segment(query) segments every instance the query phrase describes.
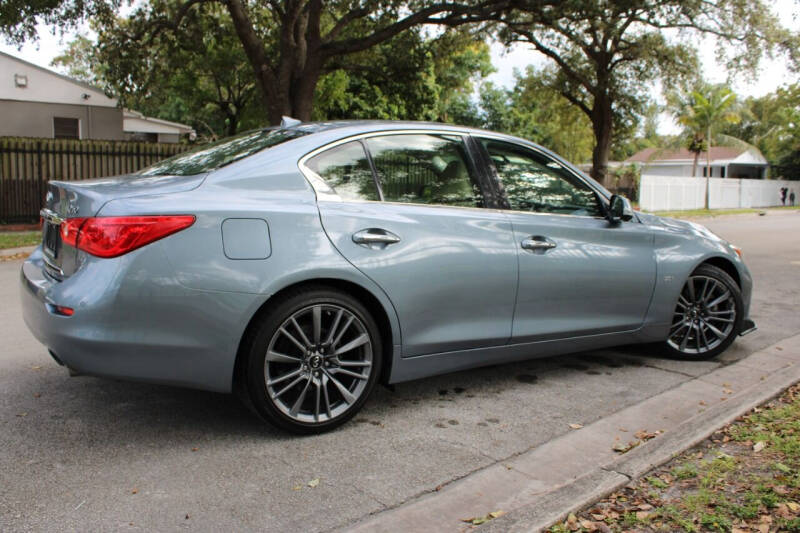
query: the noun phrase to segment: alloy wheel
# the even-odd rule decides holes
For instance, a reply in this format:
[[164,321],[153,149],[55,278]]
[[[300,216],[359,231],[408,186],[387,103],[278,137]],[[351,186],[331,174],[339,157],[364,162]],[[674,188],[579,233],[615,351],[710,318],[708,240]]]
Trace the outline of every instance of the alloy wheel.
[[296,421],[307,423],[327,422],[341,415],[354,405],[365,390],[373,368],[372,360],[373,356],[372,342],[366,327],[359,317],[346,308],[335,304],[315,304],[296,311],[275,331],[269,343],[264,365],[264,374],[268,399],[285,415]]
[[716,348],[732,335],[737,319],[736,301],[734,295],[728,287],[718,279],[703,275],[690,276],[680,293],[673,317],[668,343],[674,349],[687,355],[702,355]]

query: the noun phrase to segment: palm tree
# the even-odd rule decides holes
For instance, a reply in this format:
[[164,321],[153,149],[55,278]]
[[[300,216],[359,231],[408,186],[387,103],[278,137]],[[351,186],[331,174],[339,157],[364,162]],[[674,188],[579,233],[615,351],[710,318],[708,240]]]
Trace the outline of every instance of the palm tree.
[[712,85],[703,83],[684,97],[673,95],[670,99],[670,106],[678,122],[685,128],[688,139],[687,148],[695,154],[692,174],[695,178],[699,156],[702,151],[706,151],[706,209],[709,209],[709,201],[711,166],[710,150],[714,139],[713,133],[724,124],[730,124],[739,122],[740,116],[736,109],[736,96],[726,85]]

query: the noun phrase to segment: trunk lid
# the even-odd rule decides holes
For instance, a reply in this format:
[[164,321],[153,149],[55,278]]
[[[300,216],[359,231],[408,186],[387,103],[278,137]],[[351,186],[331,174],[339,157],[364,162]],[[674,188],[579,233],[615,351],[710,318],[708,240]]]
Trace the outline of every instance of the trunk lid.
[[106,203],[112,200],[141,196],[184,192],[197,188],[203,181],[207,174],[187,176],[145,176],[133,174],[105,178],[76,181],[49,181],[45,203],[45,207],[42,211],[43,223],[42,247],[46,271],[53,277],[59,280],[66,278],[77,270],[80,265],[77,249],[63,242],[60,230],[63,221],[72,218],[94,217]]

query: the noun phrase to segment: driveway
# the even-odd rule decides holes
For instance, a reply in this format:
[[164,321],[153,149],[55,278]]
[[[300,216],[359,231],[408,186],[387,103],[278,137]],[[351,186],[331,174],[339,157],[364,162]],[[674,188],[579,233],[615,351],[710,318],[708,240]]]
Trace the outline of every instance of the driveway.
[[542,444],[570,430],[568,423],[589,423],[800,332],[800,212],[771,213],[767,216],[745,215],[703,220],[712,230],[742,247],[756,282],[752,314],[760,330],[737,341],[718,361],[693,363],[660,359],[641,347],[628,347],[480,369],[401,384],[392,391],[380,387],[354,421],[332,434],[297,438],[263,426],[231,396],[85,377],[69,378],[27,331],[20,316],[18,289],[19,261],[0,262],[0,416],[0,530],[210,530],[328,530],[343,527],[368,514],[396,506],[436,487]]

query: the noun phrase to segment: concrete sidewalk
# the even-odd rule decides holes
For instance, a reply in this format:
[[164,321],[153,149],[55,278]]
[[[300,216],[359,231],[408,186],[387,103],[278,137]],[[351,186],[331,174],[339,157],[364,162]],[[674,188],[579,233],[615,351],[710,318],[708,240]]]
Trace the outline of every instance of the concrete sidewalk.
[[[345,530],[362,532],[431,531],[460,531],[470,527],[461,520],[500,510],[504,515],[484,525],[481,529],[500,532],[542,530],[572,512],[592,503],[704,439],[715,430],[779,393],[800,379],[800,335],[784,340],[743,360],[683,383],[678,386],[512,458],[477,471],[440,489],[399,506],[370,516]],[[640,444],[624,455],[612,449],[616,445],[638,440],[634,433],[641,430],[650,433],[660,432],[656,437]]]
[[25,246],[21,247],[9,248],[4,249],[0,249],[0,258],[7,257],[15,256],[21,254],[29,254],[33,252],[36,248],[36,246]]

